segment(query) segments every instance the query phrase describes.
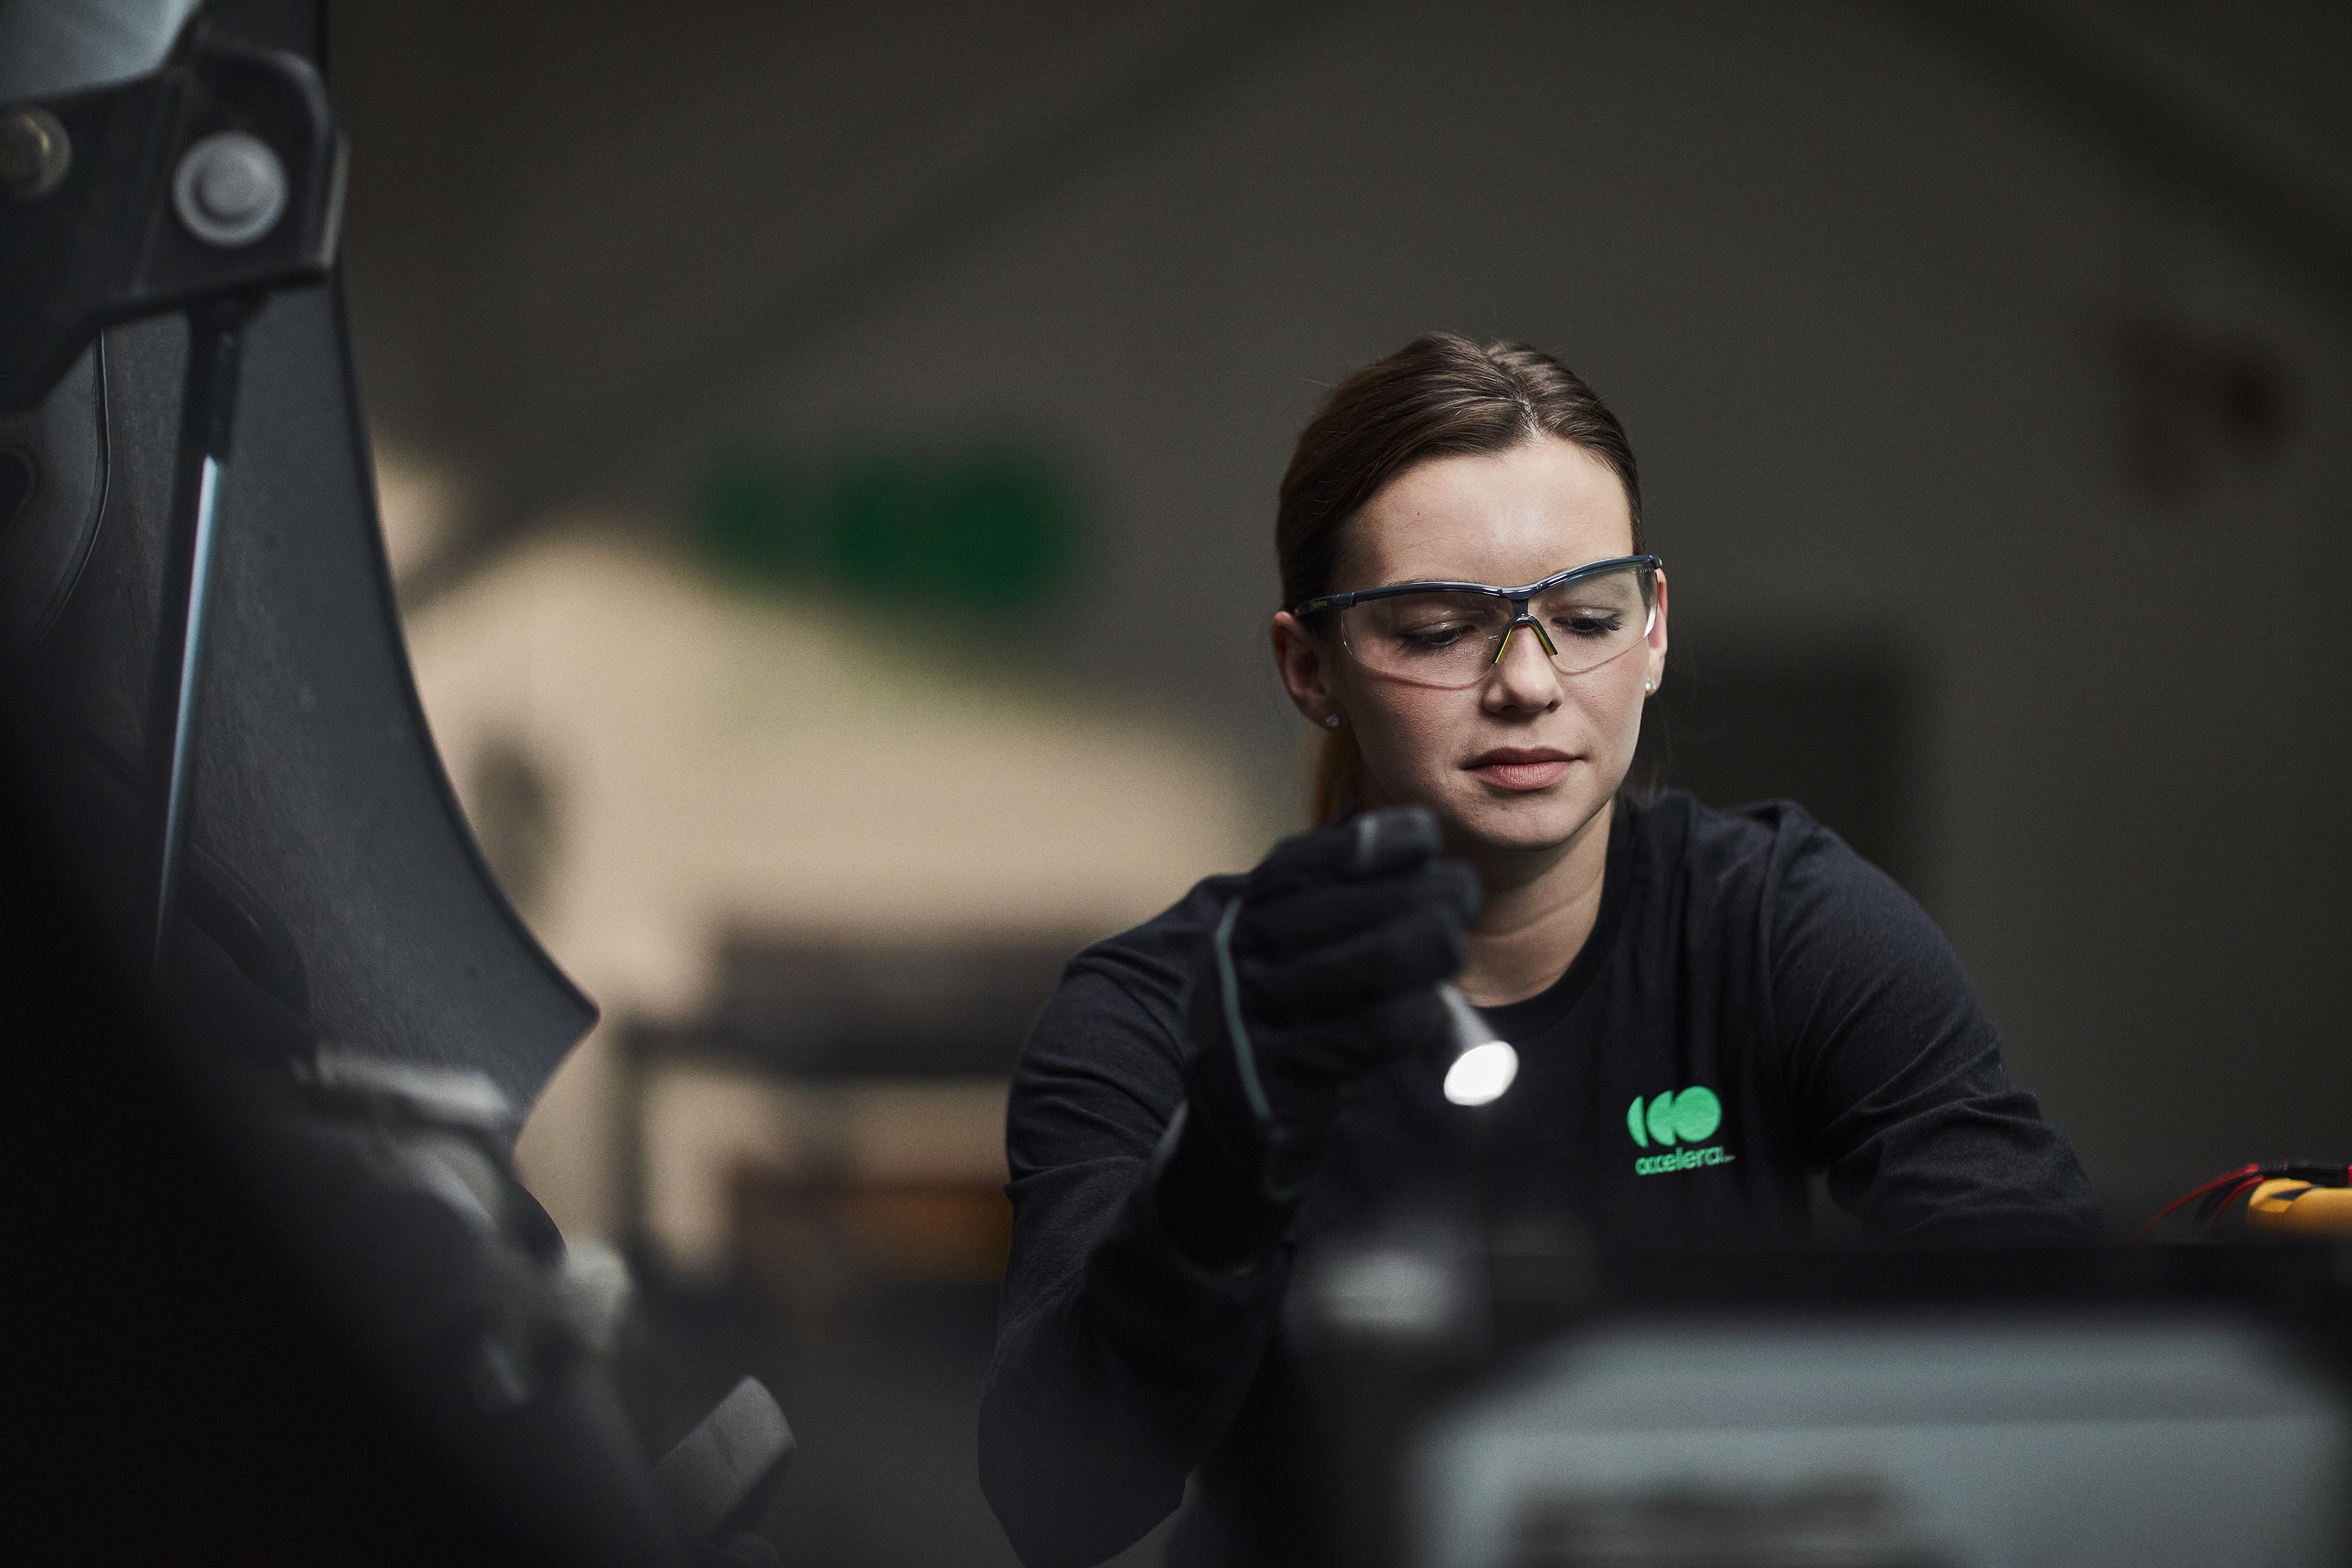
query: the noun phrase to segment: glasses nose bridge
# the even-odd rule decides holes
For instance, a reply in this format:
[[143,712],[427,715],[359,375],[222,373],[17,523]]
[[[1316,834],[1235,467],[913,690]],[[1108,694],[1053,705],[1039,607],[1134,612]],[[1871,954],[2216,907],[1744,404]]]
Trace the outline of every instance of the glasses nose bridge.
[[1556,659],[1559,656],[1558,649],[1541,622],[1528,612],[1533,595],[1507,595],[1513,615],[1497,642],[1490,668],[1499,668],[1510,644],[1512,635],[1523,625],[1532,630],[1548,658]]

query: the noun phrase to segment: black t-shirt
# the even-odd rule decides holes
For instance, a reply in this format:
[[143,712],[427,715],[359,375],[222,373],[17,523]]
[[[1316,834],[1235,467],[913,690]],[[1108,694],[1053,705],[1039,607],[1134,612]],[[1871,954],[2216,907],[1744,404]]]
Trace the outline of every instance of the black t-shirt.
[[1586,946],[1561,978],[1538,996],[1484,1013],[1520,1056],[1519,1078],[1502,1100],[1475,1117],[1444,1101],[1439,1061],[1404,1059],[1358,1088],[1287,1245],[1254,1267],[1228,1274],[1199,1268],[1168,1239],[1141,1178],[1183,1095],[1185,990],[1197,946],[1242,879],[1211,877],[1159,918],[1081,952],[1036,1024],[1013,1085],[1007,1138],[1015,1230],[982,1425],[982,1483],[1028,1568],[1094,1563],[1122,1549],[1169,1513],[1195,1469],[1199,1490],[1171,1551],[1172,1563],[1313,1560],[1314,1542],[1286,1539],[1285,1486],[1300,1451],[1295,1364],[1278,1312],[1292,1251],[1479,1178],[1496,1217],[1569,1218],[1612,1249],[1768,1247],[1807,1240],[1810,1172],[1875,1242],[2091,1240],[2098,1232],[2090,1185],[2065,1140],[2003,1069],[1999,1038],[1946,940],[1908,895],[1792,804],[1717,812],[1672,792],[1614,814],[1600,915]]

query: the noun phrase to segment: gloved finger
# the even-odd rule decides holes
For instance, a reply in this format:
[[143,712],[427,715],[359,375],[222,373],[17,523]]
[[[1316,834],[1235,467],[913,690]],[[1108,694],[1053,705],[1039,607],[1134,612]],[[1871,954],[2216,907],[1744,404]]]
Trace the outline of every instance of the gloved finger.
[[1434,815],[1423,805],[1399,805],[1360,814],[1350,820],[1353,836],[1353,854],[1349,867],[1351,876],[1372,877],[1423,862],[1441,849],[1442,836]]
[[1442,858],[1411,872],[1361,881],[1328,882],[1298,889],[1265,903],[1245,903],[1234,934],[1234,951],[1281,961],[1325,948],[1373,929],[1416,909],[1436,906],[1454,909],[1465,926],[1475,921],[1482,898],[1475,874],[1463,862]]
[[1414,989],[1430,987],[1458,972],[1466,953],[1466,934],[1458,910],[1442,904],[1424,906],[1360,935],[1307,955],[1282,963],[1243,963],[1239,970],[1245,1012],[1278,1024],[1351,1013],[1365,1005]]
[[1344,1016],[1286,1028],[1267,1028],[1262,1040],[1261,1070],[1286,1082],[1322,1089],[1338,1087],[1414,1051],[1438,1054],[1452,1047],[1454,1023],[1433,985],[1426,985],[1359,1008]]
[[1412,869],[1437,853],[1442,841],[1434,816],[1425,807],[1409,805],[1364,813],[1323,828],[1284,840],[1251,872],[1243,890],[1244,900],[1265,900],[1287,889],[1340,879],[1366,879]]

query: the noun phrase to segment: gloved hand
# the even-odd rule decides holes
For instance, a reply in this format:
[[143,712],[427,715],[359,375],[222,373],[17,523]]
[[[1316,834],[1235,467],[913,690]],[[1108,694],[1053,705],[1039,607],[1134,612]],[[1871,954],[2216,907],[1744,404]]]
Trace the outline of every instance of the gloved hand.
[[1164,1224],[1188,1255],[1219,1267],[1252,1258],[1282,1235],[1318,1163],[1344,1092],[1354,1080],[1414,1048],[1436,1048],[1451,1038],[1452,1022],[1434,987],[1460,969],[1479,901],[1479,886],[1467,865],[1439,858],[1440,830],[1424,807],[1390,807],[1284,841],[1260,863],[1202,944],[1193,973],[1188,1021],[1192,1045],[1186,1106],[1160,1158],[1154,1194]]

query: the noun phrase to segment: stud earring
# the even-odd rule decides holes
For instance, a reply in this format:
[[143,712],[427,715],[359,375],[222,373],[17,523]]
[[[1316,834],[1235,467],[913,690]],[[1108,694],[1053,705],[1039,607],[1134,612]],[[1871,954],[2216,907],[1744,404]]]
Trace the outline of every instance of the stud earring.
[[1325,716],[1323,722],[1327,728],[1337,729],[1341,723],[1340,716],[1336,713],[1331,713]]
[[1643,689],[1645,694],[1654,693],[1655,689],[1655,679],[1645,679]]

